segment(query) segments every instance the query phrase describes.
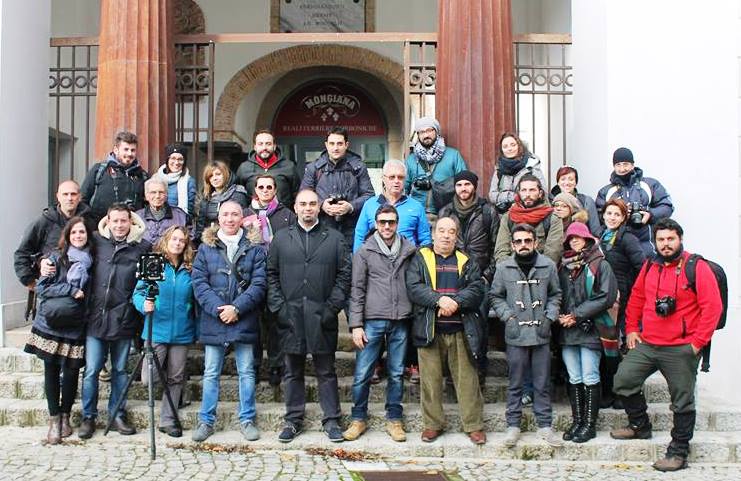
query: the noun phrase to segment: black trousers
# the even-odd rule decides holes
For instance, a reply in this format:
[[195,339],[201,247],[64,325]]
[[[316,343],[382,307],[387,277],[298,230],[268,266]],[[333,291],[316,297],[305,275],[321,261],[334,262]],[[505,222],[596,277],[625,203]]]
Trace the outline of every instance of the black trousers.
[[[306,355],[285,354],[285,373],[284,377],[286,410],[285,421],[298,425],[303,424],[306,400],[305,379],[305,371]],[[315,368],[318,385],[319,402],[323,412],[322,425],[330,420],[339,421],[341,416],[338,389],[338,382],[335,367],[335,353],[329,354],[311,354]]]
[[[45,392],[50,416],[55,416],[61,413],[69,414],[74,403],[77,391],[79,378],[79,369],[63,368],[56,363],[45,361],[44,382]],[[60,387],[60,374],[62,375]]]

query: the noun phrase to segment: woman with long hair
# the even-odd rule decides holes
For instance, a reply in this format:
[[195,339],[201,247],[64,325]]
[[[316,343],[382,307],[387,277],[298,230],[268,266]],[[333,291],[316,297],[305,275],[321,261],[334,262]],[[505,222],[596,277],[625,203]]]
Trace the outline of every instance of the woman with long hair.
[[62,231],[57,250],[48,258],[56,267],[54,274],[41,278],[35,288],[39,304],[30,335],[24,350],[37,356],[44,361],[44,386],[49,414],[49,428],[46,439],[49,444],[59,444],[62,438],[69,437],[73,432],[70,422],[70,414],[77,392],[80,368],[84,367],[85,326],[84,311],[85,292],[92,262],[91,242],[92,234],[82,217],[72,217]]
[[218,211],[221,204],[229,200],[237,202],[245,210],[250,204],[250,199],[243,186],[235,183],[232,173],[226,164],[220,161],[213,161],[206,166],[203,173],[203,188],[196,225],[195,243],[200,243],[202,234],[205,229],[218,223]]
[[511,132],[506,132],[500,137],[499,148],[499,156],[496,164],[496,168],[490,183],[489,200],[500,214],[506,213],[514,202],[517,186],[522,176],[529,173],[537,177],[545,190],[547,184],[542,172],[540,159],[530,153],[521,139],[515,134]]
[[[150,317],[146,315],[151,313],[153,349],[167,376],[166,384],[176,409],[185,383],[187,353],[189,346],[195,341],[196,327],[193,307],[194,298],[191,280],[191,269],[195,254],[190,244],[187,228],[183,226],[171,226],[165,232],[153,251],[163,254],[166,260],[164,272],[164,280],[157,282],[159,294],[154,301],[147,299],[148,291],[147,283],[143,281],[138,282],[133,295],[133,303],[137,310],[146,316],[142,338],[147,339]],[[182,428],[175,423],[175,414],[171,409],[166,397],[163,392],[158,430],[172,437],[182,437]],[[148,383],[148,370],[142,370],[142,382]]]

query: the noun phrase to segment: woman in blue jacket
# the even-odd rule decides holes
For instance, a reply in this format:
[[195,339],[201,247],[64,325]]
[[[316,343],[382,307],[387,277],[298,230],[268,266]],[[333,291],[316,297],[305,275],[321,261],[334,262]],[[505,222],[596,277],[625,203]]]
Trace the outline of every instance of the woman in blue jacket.
[[[167,375],[167,383],[173,402],[178,403],[185,383],[186,364],[188,348],[194,342],[196,334],[196,326],[193,309],[194,301],[191,274],[194,252],[190,244],[187,228],[183,226],[173,226],[168,228],[154,250],[164,255],[166,259],[164,281],[158,281],[159,293],[155,301],[147,300],[147,284],[143,281],[139,281],[133,295],[133,303],[137,310],[143,314],[152,313],[152,341],[155,352]],[[163,393],[159,425],[159,430],[174,438],[182,436],[182,429],[175,425],[175,416]],[[149,319],[146,319],[142,335],[142,339],[147,335]],[[142,382],[147,383],[148,370],[142,370]]]

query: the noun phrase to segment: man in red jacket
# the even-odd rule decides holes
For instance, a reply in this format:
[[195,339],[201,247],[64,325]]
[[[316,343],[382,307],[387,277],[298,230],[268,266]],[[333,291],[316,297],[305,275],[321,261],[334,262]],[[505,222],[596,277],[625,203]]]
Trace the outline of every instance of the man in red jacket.
[[693,436],[696,415],[694,393],[700,350],[709,343],[722,312],[722,303],[716,279],[707,263],[699,261],[696,267],[696,291],[689,287],[685,267],[690,254],[682,249],[683,228],[675,221],[666,217],[655,224],[654,237],[657,255],[646,262],[635,282],[626,311],[626,326],[628,353],[614,378],[614,391],[623,401],[629,421],[628,427],[611,430],[611,436],[616,439],[649,439],[652,433],[642,386],[646,378],[659,369],[668,382],[673,416],[672,438],[664,458],[655,462],[653,467],[660,471],[675,471],[686,467],[690,441]]

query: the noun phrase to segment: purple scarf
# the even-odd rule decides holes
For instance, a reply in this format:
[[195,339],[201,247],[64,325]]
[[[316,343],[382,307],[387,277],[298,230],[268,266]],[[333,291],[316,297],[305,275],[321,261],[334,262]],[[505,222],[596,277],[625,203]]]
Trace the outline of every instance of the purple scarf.
[[273,237],[273,232],[269,220],[269,218],[272,214],[278,208],[279,204],[277,197],[274,197],[267,206],[262,207],[257,199],[253,199],[252,203],[252,207],[257,213],[260,229],[261,237],[264,244],[269,245]]

